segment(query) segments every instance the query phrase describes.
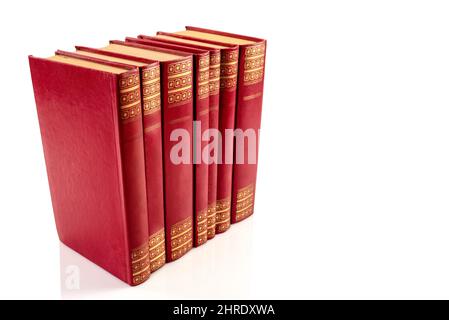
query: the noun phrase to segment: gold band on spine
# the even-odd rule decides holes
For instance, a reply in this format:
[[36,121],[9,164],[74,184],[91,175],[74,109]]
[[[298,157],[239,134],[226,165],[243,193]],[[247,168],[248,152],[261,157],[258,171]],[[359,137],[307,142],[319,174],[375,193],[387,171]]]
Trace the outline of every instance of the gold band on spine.
[[160,69],[159,65],[147,67],[142,72],[142,87],[143,107],[143,111],[144,115],[152,114],[160,109],[161,103],[160,92],[161,88],[160,83]]
[[205,210],[202,210],[197,213],[196,222],[196,242],[199,246],[207,241],[207,209],[203,209]]
[[264,76],[265,47],[265,43],[260,44],[248,47],[245,49],[244,70],[244,80],[243,78],[244,85],[249,85],[258,83],[262,81]]
[[231,201],[229,196],[228,198],[217,200],[216,209],[216,232],[219,233],[226,231],[230,226],[230,219]]
[[165,233],[164,229],[162,229],[150,236],[149,242],[148,244],[149,248],[150,268],[151,272],[156,271],[164,265],[166,261],[165,248]]
[[190,217],[186,219],[179,222],[172,226],[170,233],[171,237],[171,259],[175,260],[181,257],[192,248],[192,241],[193,237],[192,226],[192,218]]
[[209,97],[209,70],[210,56],[208,55],[204,55],[206,56],[201,56],[198,61],[198,71],[197,86],[197,90],[198,98],[200,99],[204,99]]
[[221,56],[219,52],[215,53],[211,53],[210,56],[209,77],[209,94],[211,95],[215,95],[219,93],[220,83],[220,70]]
[[221,57],[220,81],[220,89],[232,90],[236,89],[237,85],[238,61],[238,50],[222,50]]
[[184,103],[192,99],[192,61],[190,57],[189,59],[168,64],[167,86],[168,90],[168,105]]
[[161,123],[159,122],[157,123],[156,123],[152,125],[148,126],[144,128],[144,133],[149,133],[156,129],[161,128]]
[[122,74],[119,83],[119,92],[120,114],[120,119],[125,120],[133,119],[141,114],[140,91],[140,78],[137,72]]
[[216,203],[214,202],[215,203],[209,205],[207,211],[207,236],[209,240],[215,236],[216,216]]
[[150,264],[149,249],[147,243],[131,251],[131,261],[132,281],[134,285],[140,284],[149,278],[150,274]]
[[188,87],[192,85],[192,78],[191,73],[187,73],[189,74],[185,75],[174,78],[168,80],[167,87],[169,92],[172,92],[177,89],[182,89]]
[[254,184],[251,184],[247,186],[238,190],[237,194],[236,205],[236,221],[239,221],[253,214],[254,204]]
[[243,97],[243,101],[247,101],[252,100],[258,98],[262,96],[262,92],[258,92],[256,93],[251,95],[245,96]]

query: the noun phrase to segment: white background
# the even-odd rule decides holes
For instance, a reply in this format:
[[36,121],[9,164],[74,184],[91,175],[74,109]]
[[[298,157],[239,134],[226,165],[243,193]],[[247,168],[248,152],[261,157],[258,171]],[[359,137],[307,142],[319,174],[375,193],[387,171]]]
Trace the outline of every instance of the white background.
[[[0,158],[0,298],[272,298],[449,298],[449,7],[446,1],[173,1],[79,1],[67,3],[42,1],[0,1],[1,70]],[[74,44],[101,47],[109,40],[156,32],[182,30],[184,25],[195,25],[267,38],[268,44],[257,197],[254,216],[154,274],[146,284],[131,288],[88,261],[59,244],[55,228],[29,71],[27,55],[48,56],[56,49],[70,50]],[[67,278],[74,268],[80,272],[80,290],[67,285]]]

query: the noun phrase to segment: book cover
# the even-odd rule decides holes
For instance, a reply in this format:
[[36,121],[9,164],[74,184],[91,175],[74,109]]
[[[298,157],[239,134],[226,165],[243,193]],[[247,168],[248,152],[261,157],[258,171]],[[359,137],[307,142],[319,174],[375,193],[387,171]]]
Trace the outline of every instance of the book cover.
[[159,63],[155,61],[129,56],[123,56],[96,49],[80,46],[76,46],[76,53],[72,53],[57,51],[61,54],[78,57],[78,58],[104,62],[106,61],[119,63],[138,67],[140,71],[141,87],[141,99],[143,122],[143,130],[145,157],[146,189],[147,197],[149,239],[148,240],[150,264],[150,271],[154,272],[165,264],[166,259],[165,252],[164,206],[163,201],[163,176],[162,153],[161,122],[160,97],[160,70]]
[[102,64],[59,55],[44,59],[30,56],[29,60],[46,165],[53,208],[58,235],[63,243],[130,285],[140,284],[149,277],[148,238],[144,151],[142,131],[142,116],[140,98],[140,78],[138,69],[120,64]]

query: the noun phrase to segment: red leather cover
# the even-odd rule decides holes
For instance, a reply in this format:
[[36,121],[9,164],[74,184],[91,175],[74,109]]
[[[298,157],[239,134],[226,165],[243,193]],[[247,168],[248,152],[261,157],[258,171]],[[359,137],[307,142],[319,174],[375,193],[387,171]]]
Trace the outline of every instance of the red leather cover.
[[175,62],[161,62],[162,83],[163,129],[163,141],[165,196],[165,219],[167,231],[167,260],[172,261],[178,259],[191,249],[193,236],[192,230],[193,208],[193,191],[192,144],[190,141],[190,160],[188,164],[174,164],[170,158],[170,151],[177,142],[175,141],[170,141],[170,135],[173,130],[180,128],[186,130],[191,138],[192,136],[193,106],[192,95],[193,97],[192,88],[187,85],[180,87],[176,84],[177,80],[181,83],[192,83],[192,71],[193,65],[192,56]]
[[153,272],[162,267],[166,262],[165,247],[164,208],[163,179],[162,146],[162,141],[160,79],[160,70],[159,63],[154,61],[92,48],[76,46],[77,52],[88,52],[102,55],[105,59],[112,58],[124,59],[139,62],[147,64],[140,68],[142,98],[141,100],[143,108],[143,121],[146,175],[148,216],[150,270]]
[[[160,38],[142,35],[138,37],[150,43],[159,43],[159,46],[163,45],[167,48],[175,48],[178,50],[196,50],[205,50],[209,51],[210,62],[209,65],[209,129],[219,129],[219,87],[220,65],[220,51],[206,46],[195,46],[183,43],[171,41],[166,41]],[[215,236],[216,224],[217,185],[218,173],[218,166],[215,162],[208,165],[208,196],[207,219],[207,238],[211,239]]]
[[[175,49],[181,51],[189,50],[187,52],[201,52],[208,49],[210,58],[209,71],[209,128],[213,128],[218,129],[219,113],[219,85],[220,63],[220,51],[206,46],[205,47],[185,45],[180,46],[179,44],[159,41],[154,42],[159,38],[140,35],[140,39],[145,40],[148,45],[151,41],[152,45],[161,47],[163,43],[163,47],[169,49]],[[216,222],[216,201],[218,166],[214,163],[208,165],[208,197],[207,220],[207,238],[211,239],[215,236]]]
[[132,69],[119,75],[30,56],[29,60],[54,213],[59,238],[65,244],[130,285],[137,285],[149,277],[149,259],[145,258],[148,252],[148,228],[145,183],[145,171],[140,98],[140,82],[138,70]]
[[[176,164],[171,161],[170,154],[172,149],[180,141],[170,141],[170,134],[177,129],[183,129],[192,137],[193,106],[192,75],[193,63],[191,54],[185,54],[185,56],[173,61],[160,61],[161,73],[161,85],[162,121],[163,160],[164,166],[164,194],[166,241],[166,255],[167,261],[172,261],[181,257],[191,249],[193,244],[193,231],[192,227],[193,219],[193,190],[192,141],[190,141],[190,160],[188,164]],[[121,41],[111,41],[111,43],[144,49],[179,54],[174,51]]]
[[[257,160],[259,140],[259,134],[261,119],[265,62],[266,40],[208,29],[187,26],[186,29],[190,30],[221,35],[254,41],[254,44],[243,45],[239,45],[239,55],[237,89],[237,100],[235,128],[243,130],[252,129],[256,131],[256,164],[247,164],[248,154],[248,148],[245,147],[244,155],[245,157],[245,164],[235,164],[235,145],[234,148],[233,182],[231,207],[231,222],[235,223],[244,219],[253,214],[254,210],[254,206],[257,171]],[[216,44],[223,44],[220,42],[201,40],[202,42]]]
[[[215,69],[215,74],[210,77],[220,78],[219,102],[219,123],[218,127],[223,139],[225,136],[226,129],[234,130],[237,86],[238,56],[238,49],[237,45],[219,43],[225,47],[221,49],[215,49],[207,46],[208,43],[204,42],[204,46],[200,46],[183,42],[179,42],[183,39],[195,40],[198,41],[198,39],[167,32],[157,32],[161,35],[166,35],[174,38],[174,40],[157,37],[139,36],[145,39],[149,38],[172,43],[181,43],[185,46],[210,50],[212,55],[218,56],[218,62],[220,65],[219,71]],[[232,192],[232,175],[233,165],[225,163],[224,159],[233,157],[233,142],[227,150],[223,143],[222,155],[222,162],[218,164],[217,169],[215,218],[216,216],[216,233],[221,233],[229,229],[230,225],[231,198]]]
[[[194,66],[193,71],[194,97],[194,120],[200,123],[200,127],[194,127],[193,146],[194,158],[201,159],[202,155],[201,152],[209,144],[201,139],[204,133],[209,127],[209,51],[201,50],[149,40],[127,37],[125,41],[129,42],[180,51],[181,52],[193,54],[193,60]],[[207,241],[207,220],[208,198],[208,165],[202,161],[199,163],[194,161],[194,175],[195,179],[194,186],[194,246],[199,246],[203,244]],[[201,141],[198,146],[198,140]]]

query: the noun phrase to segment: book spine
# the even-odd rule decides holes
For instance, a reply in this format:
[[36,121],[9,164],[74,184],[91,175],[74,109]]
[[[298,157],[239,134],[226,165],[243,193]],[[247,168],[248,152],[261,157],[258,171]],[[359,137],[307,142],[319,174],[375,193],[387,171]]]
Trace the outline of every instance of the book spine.
[[166,246],[166,261],[173,261],[180,258],[192,248],[193,244],[193,185],[192,144],[193,99],[192,56],[175,62],[165,62],[161,63],[162,96],[163,152],[164,174],[164,191]]
[[[209,77],[209,129],[214,129],[218,130],[219,122],[220,85],[220,63],[221,57],[219,52],[210,54]],[[217,162],[209,163],[208,174],[208,198],[207,221],[207,238],[210,239],[214,238],[216,227],[216,211],[217,189]]]
[[[222,138],[225,138],[227,130],[233,130],[235,123],[235,116],[238,69],[238,60],[239,52],[237,48],[235,49],[221,49],[221,55],[220,78],[220,100],[219,123],[219,128]],[[222,143],[222,150],[221,161],[218,165],[217,182],[216,224],[216,233],[221,233],[226,231],[230,226],[231,201],[232,191],[232,163],[226,162],[226,159],[233,159],[233,139],[229,139],[228,144]]]
[[195,224],[194,245],[199,246],[203,244],[207,241],[207,220],[208,198],[208,164],[202,161],[202,149],[203,151],[208,143],[202,139],[204,132],[208,131],[209,125],[209,53],[201,55],[195,55],[195,64],[194,68],[195,88],[194,92],[195,96],[195,102],[194,113],[196,124],[194,128],[193,140],[195,183],[194,187],[195,191],[195,205],[194,209],[195,217]]
[[[257,159],[262,108],[264,73],[265,63],[266,41],[263,41],[254,45],[244,46],[240,46],[239,53],[237,105],[235,128],[244,134],[248,133],[253,139],[246,139],[243,134],[239,137],[236,132],[234,151],[233,180],[231,219],[232,223],[238,222],[252,215],[254,211],[255,190],[256,186],[257,166]],[[245,146],[245,139],[250,145],[252,140],[255,142],[255,146],[249,145]],[[238,160],[242,155],[244,158],[244,162],[240,164]],[[246,130],[253,131],[251,133]]]
[[147,280],[150,275],[150,264],[148,242],[148,220],[146,194],[145,167],[142,118],[140,77],[138,69],[119,75],[118,88],[119,122],[119,136],[121,167],[122,191],[126,220],[128,246],[130,249],[130,285],[137,285]]
[[160,66],[157,64],[141,68],[142,90],[143,120],[144,143],[145,149],[145,165],[147,192],[148,218],[149,240],[148,240],[150,264],[150,271],[153,272],[162,267],[166,263],[165,246],[163,181],[162,144],[161,111],[161,101]]

